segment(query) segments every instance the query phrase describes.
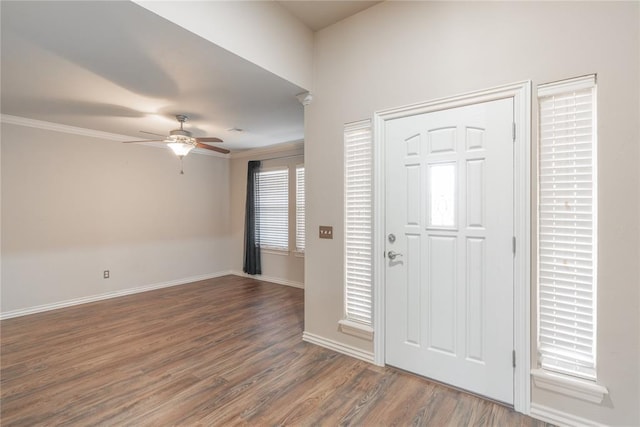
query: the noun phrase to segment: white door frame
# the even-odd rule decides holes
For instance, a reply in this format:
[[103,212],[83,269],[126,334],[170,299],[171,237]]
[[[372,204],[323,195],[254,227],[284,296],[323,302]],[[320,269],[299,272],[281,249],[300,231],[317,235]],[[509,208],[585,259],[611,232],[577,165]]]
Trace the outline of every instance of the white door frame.
[[384,236],[385,188],[384,149],[386,142],[384,138],[386,122],[389,120],[506,98],[514,98],[515,141],[514,146],[514,229],[516,240],[516,252],[514,260],[514,345],[516,353],[516,367],[514,373],[514,410],[528,415],[530,408],[530,256],[530,207],[531,113],[531,80],[498,87],[396,108],[374,112],[374,191],[373,294],[374,363],[381,366],[385,364],[385,303]]

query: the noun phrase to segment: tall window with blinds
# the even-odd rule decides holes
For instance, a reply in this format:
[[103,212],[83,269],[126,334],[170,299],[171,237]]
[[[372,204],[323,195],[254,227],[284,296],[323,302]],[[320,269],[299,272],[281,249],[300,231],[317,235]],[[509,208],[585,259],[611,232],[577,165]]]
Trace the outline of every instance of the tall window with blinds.
[[372,157],[373,151],[370,120],[346,125],[344,130],[345,180],[345,284],[345,316],[346,320],[369,326],[372,325],[372,216],[373,209],[372,202]]
[[596,75],[538,86],[539,112],[539,175],[538,272],[538,346],[541,368],[591,380],[596,380],[596,276],[597,258],[596,247],[596,210],[597,206],[596,177]]
[[305,170],[304,165],[298,165],[296,168],[296,230],[295,238],[296,236],[296,250],[299,252],[303,252],[305,248]]
[[288,238],[289,192],[288,188],[289,178],[289,173],[288,168],[279,168],[259,171],[256,177],[256,221],[259,232],[258,239],[262,248],[265,249],[288,250]]

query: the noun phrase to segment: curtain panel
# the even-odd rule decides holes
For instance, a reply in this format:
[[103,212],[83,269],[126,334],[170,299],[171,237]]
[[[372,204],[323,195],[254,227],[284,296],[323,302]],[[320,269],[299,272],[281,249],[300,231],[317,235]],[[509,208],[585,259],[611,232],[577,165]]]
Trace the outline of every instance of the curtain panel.
[[261,164],[261,161],[248,161],[247,180],[245,223],[244,256],[243,271],[248,274],[252,275],[261,274],[261,261],[259,239],[259,224],[257,216],[258,215],[256,203],[257,199],[257,185],[256,181]]

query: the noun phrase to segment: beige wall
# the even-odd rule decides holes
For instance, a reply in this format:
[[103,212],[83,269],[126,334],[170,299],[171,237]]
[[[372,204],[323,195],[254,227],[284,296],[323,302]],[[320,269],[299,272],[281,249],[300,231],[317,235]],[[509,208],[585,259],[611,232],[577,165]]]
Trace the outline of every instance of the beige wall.
[[[305,111],[305,149],[307,190],[307,258],[305,268],[305,331],[325,338],[366,350],[372,350],[372,343],[339,333],[337,323],[343,315],[343,159],[342,132],[344,123],[372,117],[374,111],[530,79],[537,84],[598,72],[599,144],[598,162],[599,174],[598,355],[598,379],[611,393],[600,406],[534,388],[532,394],[534,403],[605,424],[640,425],[640,319],[639,170],[640,4],[636,2],[536,2],[530,3],[518,2],[385,2],[317,33],[313,90],[316,99]],[[314,232],[320,224],[334,226],[335,240],[319,240]],[[536,141],[535,121],[532,141]],[[535,271],[535,254],[531,260]],[[531,344],[535,350],[535,334]]]
[[[296,181],[294,175],[296,166],[304,163],[304,153],[302,143],[298,144],[286,144],[266,150],[254,150],[233,157],[231,163],[231,270],[237,273],[241,273],[243,269],[244,230],[247,172],[247,161],[252,160],[263,160],[262,167],[271,167],[288,166],[290,175],[289,241],[290,248],[295,248],[295,187],[291,183]],[[262,270],[262,275],[256,277],[298,287],[304,287],[304,255],[292,251],[286,252],[266,251],[261,252]]]
[[[229,243],[229,159],[192,153],[184,161],[185,175],[179,175],[179,161],[167,150],[2,123],[1,133],[2,177],[2,313],[142,287],[227,272],[230,264]],[[111,279],[102,279],[103,270],[110,270]]]

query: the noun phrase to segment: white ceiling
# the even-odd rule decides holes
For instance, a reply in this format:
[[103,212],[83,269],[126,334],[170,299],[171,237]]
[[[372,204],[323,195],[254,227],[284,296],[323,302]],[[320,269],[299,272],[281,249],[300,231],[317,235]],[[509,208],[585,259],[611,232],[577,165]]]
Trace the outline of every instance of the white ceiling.
[[[239,150],[301,140],[303,136],[303,108],[296,97],[303,89],[203,39],[131,2],[60,2],[56,1],[30,2],[1,1],[1,113],[129,136],[135,139],[146,139],[145,131],[163,134],[176,127],[175,114],[185,114],[191,117],[186,127],[197,136],[216,136],[225,140],[224,147]],[[311,1],[302,6],[283,1],[283,6],[315,28],[337,22],[370,2],[337,2]],[[327,11],[319,21],[322,4]],[[242,128],[244,132],[230,132],[230,128]],[[347,3],[357,3],[357,7],[345,8]]]

